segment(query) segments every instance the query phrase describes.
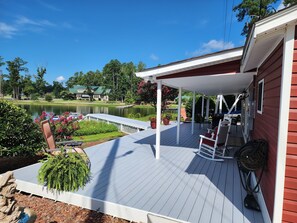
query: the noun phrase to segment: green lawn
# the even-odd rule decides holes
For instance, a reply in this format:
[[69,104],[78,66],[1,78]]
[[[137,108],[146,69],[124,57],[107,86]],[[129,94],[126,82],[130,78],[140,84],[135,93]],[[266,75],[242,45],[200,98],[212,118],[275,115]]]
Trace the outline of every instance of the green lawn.
[[81,136],[74,136],[73,139],[77,141],[89,142],[102,141],[109,141],[109,140],[117,138],[125,135],[125,133],[119,132],[107,132],[109,133],[104,133],[91,135]]
[[113,107],[120,106],[124,105],[124,103],[118,102],[109,102],[95,101],[91,102],[86,100],[69,100],[55,99],[51,102],[48,102],[42,99],[38,100],[11,100],[13,103],[18,104],[38,105],[67,105],[82,106],[86,105],[91,106],[96,106]]

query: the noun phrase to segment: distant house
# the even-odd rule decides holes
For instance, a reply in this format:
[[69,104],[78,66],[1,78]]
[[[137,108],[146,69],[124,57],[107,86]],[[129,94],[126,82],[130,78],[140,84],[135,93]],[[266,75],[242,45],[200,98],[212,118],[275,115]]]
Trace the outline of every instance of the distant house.
[[[91,89],[93,94],[93,98],[96,100],[107,101],[109,100],[109,96],[108,96],[111,90],[103,86],[91,86]],[[90,97],[90,96],[87,91],[87,86],[77,85],[75,85],[71,88],[69,88],[69,92],[75,95],[76,99],[89,99]]]

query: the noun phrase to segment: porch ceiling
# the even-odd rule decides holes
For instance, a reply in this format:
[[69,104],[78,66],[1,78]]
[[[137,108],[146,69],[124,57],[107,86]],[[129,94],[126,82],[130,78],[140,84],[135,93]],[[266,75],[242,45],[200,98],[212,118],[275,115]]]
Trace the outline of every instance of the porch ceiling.
[[176,88],[180,87],[184,90],[193,91],[207,95],[214,95],[223,94],[223,95],[239,93],[243,92],[249,85],[253,79],[254,71],[249,73],[224,74],[209,75],[205,76],[180,77],[178,78],[162,79],[162,84]]

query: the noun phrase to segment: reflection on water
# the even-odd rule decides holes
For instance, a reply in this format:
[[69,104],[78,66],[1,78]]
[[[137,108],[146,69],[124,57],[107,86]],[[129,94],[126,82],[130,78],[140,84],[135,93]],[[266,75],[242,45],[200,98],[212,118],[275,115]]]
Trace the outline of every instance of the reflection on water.
[[61,106],[57,105],[52,105],[54,106],[48,105],[18,105],[23,108],[34,118],[38,117],[42,112],[43,111],[47,112],[48,113],[53,113],[57,115],[59,115],[65,112],[76,112],[85,115],[93,113],[102,113],[119,116],[124,117],[128,117],[128,114],[134,113],[132,114],[140,113],[142,117],[143,116],[149,115],[155,113],[154,108],[132,108],[134,107],[126,108],[122,108],[95,106],[87,106],[65,105]]

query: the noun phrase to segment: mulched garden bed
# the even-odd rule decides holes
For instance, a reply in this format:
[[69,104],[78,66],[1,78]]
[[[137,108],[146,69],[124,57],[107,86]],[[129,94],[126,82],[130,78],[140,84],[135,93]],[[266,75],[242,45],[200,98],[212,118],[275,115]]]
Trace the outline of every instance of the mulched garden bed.
[[31,196],[27,194],[23,193],[16,193],[15,198],[18,206],[27,207],[31,209],[36,213],[37,217],[35,223],[128,223],[129,221],[117,218],[113,218],[112,216],[103,214],[98,212],[85,209],[73,205],[69,205],[61,202],[56,202],[52,200],[47,199],[36,196]]

